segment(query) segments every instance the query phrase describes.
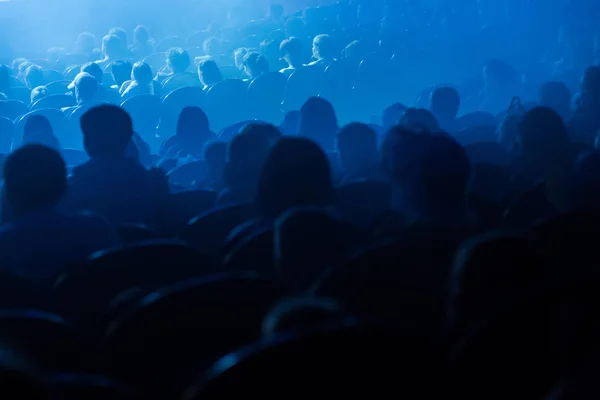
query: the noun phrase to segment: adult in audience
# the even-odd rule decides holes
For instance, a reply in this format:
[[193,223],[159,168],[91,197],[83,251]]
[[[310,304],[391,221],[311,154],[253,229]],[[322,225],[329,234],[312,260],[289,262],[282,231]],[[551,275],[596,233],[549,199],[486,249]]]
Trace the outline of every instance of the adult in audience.
[[115,85],[110,88],[114,90],[119,91],[123,83],[131,79],[131,76],[133,67],[130,61],[124,60],[118,60],[113,63],[111,68],[111,72]]
[[49,95],[49,92],[46,86],[39,86],[32,89],[30,97],[30,101],[32,105],[39,100]]
[[336,49],[335,43],[329,35],[325,34],[322,34],[315,37],[313,41],[313,49],[312,47],[313,56],[315,60],[308,64],[310,66],[320,66],[323,70],[329,66],[336,58],[338,53]]
[[136,59],[141,59],[153,53],[156,44],[154,39],[151,36],[149,31],[147,27],[143,25],[138,25],[134,31],[134,42],[129,49],[133,54]]
[[[95,102],[100,102],[117,103],[119,98],[118,91],[110,87],[105,86],[103,83],[104,77],[104,73],[98,64],[92,62],[85,64],[81,67],[81,72],[89,74],[95,78],[97,82],[97,92],[95,98]],[[113,65],[120,61],[116,61],[110,64]]]
[[60,110],[68,117],[77,109],[81,107],[90,107],[96,103],[96,95],[98,91],[98,82],[93,76],[85,72],[80,72],[75,78],[73,82],[69,85],[69,89],[74,90],[75,96],[77,102],[77,106],[67,107]]
[[26,120],[24,128],[24,132],[22,140],[22,145],[37,144],[43,145],[57,151],[60,151],[60,145],[47,118],[41,115],[32,115]]
[[179,48],[173,48],[168,51],[166,60],[167,66],[165,70],[159,72],[156,77],[155,80],[161,84],[168,78],[172,76],[186,72],[190,65],[190,57],[187,51],[183,49]]
[[437,120],[442,130],[453,132],[457,129],[456,124],[456,119],[460,106],[460,96],[457,90],[452,87],[440,87],[432,90],[430,101],[430,110]]
[[154,227],[158,225],[159,208],[166,194],[167,188],[159,175],[153,171],[148,171],[136,160],[127,156],[126,151],[132,139],[133,129],[131,118],[123,109],[110,105],[100,105],[89,110],[81,118],[81,126],[84,138],[84,147],[91,160],[73,169],[67,193],[63,202],[65,208],[71,210],[88,210],[103,216],[116,225],[128,223],[141,223]]
[[399,123],[402,126],[415,131],[424,132],[438,132],[440,129],[437,121],[434,115],[429,111],[425,109],[410,108],[405,111]]
[[109,35],[117,36],[120,40],[121,47],[119,51],[120,58],[128,58],[132,57],[132,53],[128,47],[128,36],[126,31],[122,28],[115,27],[109,31]]
[[324,99],[319,97],[311,97],[301,108],[298,132],[300,136],[306,137],[316,142],[327,152],[333,151],[334,147],[335,138],[339,128],[336,113],[331,103]]
[[50,284],[64,268],[75,262],[84,260],[95,251],[119,245],[116,233],[105,220],[97,217],[63,213],[57,210],[57,206],[64,194],[67,186],[67,173],[65,163],[56,151],[41,145],[28,145],[16,150],[6,159],[3,172],[4,183],[3,199],[5,224],[0,227],[0,264],[3,271],[21,276],[41,284]]
[[123,47],[121,40],[118,36],[109,34],[103,37],[102,42],[102,59],[95,61],[96,64],[103,70],[106,66],[115,61],[121,58],[122,47]]
[[120,89],[121,97],[125,99],[138,95],[146,94],[157,95],[157,89],[152,78],[152,71],[150,66],[143,62],[138,62],[133,65],[133,68],[131,74],[131,80],[124,82]]
[[198,75],[199,79],[205,90],[207,90],[215,84],[223,81],[223,77],[215,61],[211,60],[206,60],[198,63]]
[[360,123],[352,123],[343,127],[338,133],[336,139],[336,144],[343,176],[342,183],[347,183],[356,181],[383,178],[380,166],[376,132],[367,125]]
[[211,132],[208,118],[205,112],[201,109],[197,107],[187,107],[182,110],[178,120],[176,134],[165,141],[161,147],[160,154],[180,157],[191,156],[197,159],[202,159],[204,146],[210,140],[216,139],[215,135]]
[[244,58],[244,72],[250,79],[254,79],[268,72],[269,72],[269,64],[266,58],[262,54],[255,52],[247,54]]
[[283,41],[280,46],[280,54],[283,59],[289,65],[285,68],[281,69],[280,72],[284,74],[288,77],[295,71],[300,68],[304,66],[304,59],[303,48],[301,40],[295,38],[291,38]]
[[75,44],[75,54],[81,54],[87,56],[89,61],[93,61],[98,59],[99,52],[96,48],[96,37],[89,32],[82,32],[78,37]]
[[44,72],[43,68],[38,65],[30,65],[26,70],[24,76],[24,81],[27,87],[31,89],[39,86],[43,86],[45,84],[44,77]]
[[262,168],[256,198],[256,202],[263,217],[269,220],[273,220],[290,208],[307,206],[324,207],[331,205],[333,200],[333,186],[329,162],[325,153],[314,141],[304,138],[285,137],[276,143],[271,150]]

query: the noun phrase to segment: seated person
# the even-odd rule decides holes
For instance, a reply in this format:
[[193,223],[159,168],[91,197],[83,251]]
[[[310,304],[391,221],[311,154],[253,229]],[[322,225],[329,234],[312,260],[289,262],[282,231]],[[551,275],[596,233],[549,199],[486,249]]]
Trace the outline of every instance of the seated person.
[[199,79],[205,90],[209,89],[211,87],[215,84],[219,82],[223,81],[223,77],[215,61],[211,60],[206,60],[201,62],[198,66],[198,75]]
[[304,57],[302,43],[300,39],[294,38],[290,38],[283,41],[280,46],[280,50],[281,56],[287,63],[288,67],[281,69],[280,73],[282,73],[288,77],[296,70],[300,68],[304,65]]
[[142,25],[138,25],[134,31],[134,44],[129,47],[129,49],[133,54],[136,59],[141,59],[153,53],[156,44],[154,39],[150,35],[150,33],[147,27]]
[[32,89],[39,86],[43,86],[45,84],[44,79],[44,72],[43,68],[37,65],[30,65],[26,70],[24,76],[24,80],[25,84],[28,88]]
[[117,246],[118,240],[115,230],[104,220],[98,217],[62,213],[56,209],[66,190],[67,184],[67,173],[65,163],[56,151],[41,145],[28,145],[14,151],[5,161],[3,174],[5,183],[3,194],[3,210],[6,223],[0,227],[0,265],[3,270],[41,283],[51,284],[63,268],[75,262],[84,260],[93,253],[100,250]]
[[49,93],[46,87],[47,86],[39,86],[34,88],[31,92],[30,98],[31,104],[33,104],[39,100],[49,95]]
[[255,52],[247,54],[244,58],[244,71],[246,75],[252,80],[264,74],[269,72],[269,64],[266,58],[262,54]]
[[[91,75],[97,80],[98,88],[95,100],[99,102],[117,103],[119,97],[118,93],[115,89],[108,87],[103,84],[104,73],[98,64],[94,63],[86,63],[81,68],[81,72],[87,73]],[[116,63],[120,61],[115,61]]]
[[131,72],[131,80],[124,82],[120,88],[121,98],[126,99],[138,95],[147,94],[154,95],[156,92],[155,81],[152,80],[152,71],[150,66],[142,61],[135,63]]
[[95,62],[102,70],[108,65],[113,62],[121,58],[121,52],[123,46],[121,40],[118,36],[109,34],[103,37],[102,44],[102,52],[103,58]]
[[106,218],[115,225],[130,223],[139,223],[154,227],[158,225],[159,206],[168,192],[168,185],[165,177],[146,170],[138,160],[126,154],[133,138],[133,125],[130,116],[120,107],[109,105],[100,105],[89,110],[81,118],[81,127],[84,138],[84,147],[91,160],[74,168],[70,177],[67,193],[62,203],[66,210],[81,211],[91,211]]
[[308,64],[310,66],[318,66],[324,69],[328,67],[332,63],[336,60],[336,56],[337,52],[332,38],[329,35],[323,34],[315,37],[313,41],[313,56],[316,60]]
[[190,65],[191,61],[188,53],[186,50],[179,48],[173,48],[168,51],[166,61],[167,65],[165,69],[159,72],[155,78],[156,81],[162,84],[164,81],[172,76],[186,72]]
[[67,87],[71,90],[74,90],[75,97],[77,102],[76,106],[62,108],[61,110],[68,118],[77,108],[84,106],[90,106],[96,103],[95,99],[98,91],[98,82],[93,76],[86,72],[82,72],[77,75],[72,83]]
[[119,91],[124,82],[130,80],[133,67],[130,61],[122,60],[118,60],[112,64],[111,71],[112,76],[115,83],[115,85],[111,86],[111,89]]

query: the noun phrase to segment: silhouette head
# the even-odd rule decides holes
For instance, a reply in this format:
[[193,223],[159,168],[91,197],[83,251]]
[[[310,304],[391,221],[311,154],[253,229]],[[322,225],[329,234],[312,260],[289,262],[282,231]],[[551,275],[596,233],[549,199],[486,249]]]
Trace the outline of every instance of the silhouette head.
[[438,87],[431,93],[430,104],[430,110],[436,117],[442,120],[454,120],[458,113],[460,106],[460,96],[457,90],[452,87]]
[[339,128],[336,114],[332,104],[328,101],[320,97],[312,97],[305,102],[300,111],[300,119],[298,129],[298,133],[303,136],[313,140],[320,144],[327,152],[333,149],[335,137]]
[[167,56],[167,64],[173,73],[177,74],[186,72],[190,65],[190,58],[188,53],[186,50],[179,48],[173,48],[168,51]]
[[267,123],[250,123],[244,127],[241,131],[241,133],[244,133],[256,135],[260,135],[264,137],[268,140],[271,145],[273,145],[282,137],[281,133],[278,128],[271,124]]
[[253,79],[266,73],[269,72],[269,64],[267,58],[261,54],[256,52],[252,52],[247,54],[244,58],[244,70],[247,76]]
[[209,140],[210,136],[210,129],[208,117],[202,109],[198,107],[185,107],[182,111],[178,119],[176,135],[183,139],[197,139],[195,138],[205,137],[205,140]]
[[116,59],[120,58],[123,46],[121,39],[118,36],[109,34],[103,37],[102,42],[102,52],[105,58],[112,60],[112,59]]
[[49,92],[46,86],[39,86],[33,89],[32,89],[30,97],[31,104],[33,104],[37,101],[49,95]]
[[555,111],[547,107],[535,107],[527,112],[519,126],[518,145],[520,156],[524,159],[540,167],[548,167],[551,165],[560,165],[569,151],[565,151],[570,147],[570,140],[567,128],[559,114]]
[[313,141],[303,138],[284,137],[273,146],[265,162],[261,172],[257,195],[257,205],[266,218],[275,218],[289,208],[308,206],[327,206],[332,202],[333,187],[329,162],[323,150]]
[[378,158],[377,133],[367,125],[362,123],[352,123],[341,128],[337,135],[336,142],[342,168],[347,171],[369,165],[373,165],[377,163]]
[[217,83],[222,81],[223,77],[220,70],[215,61],[211,60],[203,60],[198,66],[198,75],[201,83],[205,86],[210,86]]
[[409,108],[405,112],[400,121],[400,125],[407,128],[411,130],[422,132],[439,132],[439,125],[434,115],[429,111],[425,109]]
[[23,145],[34,144],[40,144],[56,150],[60,149],[58,141],[54,135],[51,125],[47,118],[41,115],[32,115],[25,121],[24,132],[22,142]]
[[271,146],[266,136],[249,133],[240,133],[232,139],[228,146],[227,155],[227,163],[224,172],[224,177],[228,187],[233,188],[242,186],[248,188],[254,192],[266,157]]
[[92,33],[88,32],[82,32],[78,37],[76,41],[76,52],[86,54],[92,53],[95,47],[96,43],[96,37]]
[[113,79],[118,88],[120,88],[122,84],[130,79],[132,72],[133,67],[130,61],[124,60],[117,60],[112,64],[111,71]]
[[581,96],[580,100],[583,105],[597,105],[600,101],[600,66],[589,66],[584,72],[581,82],[580,86],[581,92]]
[[116,26],[109,31],[109,35],[114,35],[116,36],[120,39],[122,47],[126,47],[128,42],[128,36],[125,30]]
[[321,34],[316,36],[313,41],[313,49],[312,47],[313,56],[317,59],[332,60],[336,57],[337,53],[334,41],[329,35],[325,34]]
[[303,53],[303,48],[302,41],[297,38],[289,38],[281,42],[280,47],[280,55],[289,65],[293,67],[298,68],[302,66],[304,60]]
[[43,68],[37,65],[30,65],[26,70],[24,75],[24,79],[26,84],[28,88],[33,88],[44,85],[44,72]]
[[102,69],[97,63],[91,62],[90,63],[84,64],[81,68],[80,72],[88,73],[89,74],[95,78],[98,84],[101,84],[103,80],[104,74]]
[[126,150],[133,136],[133,125],[130,117],[125,110],[119,107],[111,105],[102,105],[92,108],[81,117],[80,123],[84,138],[84,147],[90,158],[124,158]]
[[150,35],[149,31],[147,27],[143,25],[139,25],[135,28],[134,33],[134,41],[137,43],[146,43],[150,39]]
[[37,144],[32,144],[21,147],[8,156],[4,164],[3,174],[5,183],[4,188],[6,199],[12,211],[18,215],[41,209],[51,208],[57,206],[66,190],[67,184],[67,173],[65,163],[58,152],[45,146]]
[[90,74],[85,72],[81,72],[76,76],[74,80],[69,86],[69,88],[73,88],[75,92],[75,95],[79,103],[88,101],[92,101],[98,90],[98,83],[96,79]]
[[388,107],[383,111],[382,118],[382,125],[385,131],[388,130],[394,126],[399,124],[403,116],[407,109],[407,107],[400,103],[395,103]]
[[131,78],[140,84],[150,84],[153,79],[151,67],[147,64],[143,62],[136,62],[133,66],[131,73]]

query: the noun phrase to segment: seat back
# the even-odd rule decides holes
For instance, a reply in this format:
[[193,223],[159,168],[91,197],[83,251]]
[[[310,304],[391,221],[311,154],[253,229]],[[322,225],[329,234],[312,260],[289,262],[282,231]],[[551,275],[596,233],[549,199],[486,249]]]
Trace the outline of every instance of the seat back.
[[10,90],[9,94],[8,94],[10,99],[14,100],[18,100],[22,102],[27,105],[30,104],[31,98],[31,90],[28,88],[23,86],[19,86],[17,87],[12,87]]
[[10,152],[14,135],[14,131],[15,129],[14,124],[11,119],[4,117],[0,117],[0,153],[6,154]]
[[203,89],[198,86],[191,86],[177,89],[169,93],[163,98],[159,128],[159,133],[162,139],[175,134],[177,122],[180,114],[183,109],[190,106],[202,108],[205,102],[205,95]]
[[279,124],[283,116],[281,110],[281,104],[284,99],[287,81],[286,76],[278,72],[272,72],[262,75],[252,81],[248,88],[247,96],[251,114],[254,118],[263,120],[275,124]]
[[202,86],[196,73],[183,72],[185,73],[176,74],[171,76],[164,81],[162,85],[163,92],[168,93],[172,91],[183,87],[194,86]]
[[156,46],[156,51],[158,52],[162,52],[167,53],[170,49],[179,47],[180,48],[185,48],[185,41],[184,39],[177,36],[171,36],[173,37],[168,37],[159,42]]
[[153,147],[155,146],[156,138],[156,130],[159,123],[162,110],[162,102],[157,96],[146,94],[132,97],[124,101],[120,106],[127,111],[132,118],[134,129],[141,137]]
[[16,121],[20,117],[26,114],[29,110],[26,104],[29,104],[29,100],[25,103],[19,100],[8,100],[6,101],[0,101],[0,117],[4,117],[9,119],[12,121]]
[[64,94],[68,92],[69,90],[68,88],[69,84],[73,81],[65,80],[62,77],[60,80],[54,81],[46,85],[47,92],[51,95],[60,94]]
[[60,109],[68,107],[72,107],[76,105],[76,100],[74,96],[63,94],[54,94],[42,98],[34,103],[30,106],[30,110],[33,111],[44,109]]
[[59,109],[49,108],[45,108],[43,109],[38,109],[30,112],[21,117],[16,123],[15,136],[13,142],[13,148],[20,145],[23,139],[25,123],[31,116],[40,115],[46,118],[49,122],[56,137],[60,139],[63,135],[65,131],[67,122],[64,115]]
[[323,77],[323,72],[321,68],[312,66],[307,66],[295,70],[289,77],[287,81],[286,90],[283,103],[283,107],[285,111],[299,110],[304,103],[311,97],[319,95]]
[[248,119],[247,94],[247,84],[239,79],[232,79],[219,82],[211,87],[206,94],[206,99],[205,110],[211,122],[211,129],[218,131],[231,124]]

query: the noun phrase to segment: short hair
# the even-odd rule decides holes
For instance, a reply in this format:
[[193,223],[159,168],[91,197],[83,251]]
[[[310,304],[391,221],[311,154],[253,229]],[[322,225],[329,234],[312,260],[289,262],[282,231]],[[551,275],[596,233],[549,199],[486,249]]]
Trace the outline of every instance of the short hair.
[[39,86],[32,89],[30,97],[31,104],[33,104],[37,101],[49,95],[49,92],[46,86]]
[[24,78],[26,82],[29,87],[35,87],[44,85],[44,72],[43,68],[38,65],[30,65],[25,72]]
[[97,63],[93,62],[89,62],[89,63],[84,64],[81,68],[80,72],[84,72],[89,74],[95,78],[98,83],[102,83],[104,76],[103,70],[102,69]]
[[102,51],[104,55],[110,58],[118,58],[121,54],[122,49],[123,45],[121,39],[116,35],[109,34],[103,37],[102,42]]
[[178,118],[176,134],[179,135],[186,135],[192,132],[202,134],[210,131],[210,126],[208,117],[204,111],[198,107],[191,106],[183,108]]
[[280,45],[280,53],[282,57],[288,56],[295,57],[302,57],[303,48],[302,41],[297,38],[293,37],[288,39],[283,40]]
[[431,132],[439,132],[439,125],[437,120],[433,114],[428,110],[420,108],[408,108],[405,112],[400,121],[400,125],[408,128],[412,130]]
[[131,118],[127,112],[118,106],[103,104],[92,108],[82,115],[80,123],[84,138],[84,143],[86,151],[91,157],[114,157],[118,158],[123,157],[133,135],[133,124]]
[[286,34],[290,37],[296,36],[297,37],[305,36],[306,33],[305,30],[306,25],[302,17],[295,17],[289,18],[285,24],[285,30]]
[[151,82],[153,78],[152,74],[152,70],[150,66],[146,63],[141,61],[135,63],[132,68],[131,75],[132,79],[142,84],[147,84]]
[[434,115],[439,115],[441,116],[455,118],[458,113],[460,106],[460,96],[457,90],[452,87],[440,87],[434,89],[431,94],[430,101],[430,108]]
[[373,152],[377,153],[377,133],[371,127],[364,123],[354,122],[342,127],[337,134],[336,138],[337,146],[340,152],[349,152],[359,154]]
[[570,140],[569,133],[565,124],[560,115],[555,111],[547,107],[535,107],[527,112],[524,116],[519,126],[519,135],[518,135],[520,150],[524,155],[533,155],[541,161],[551,162],[561,159],[570,145]]
[[60,149],[60,143],[59,145],[58,140],[54,135],[53,129],[47,118],[41,115],[33,115],[26,119],[23,134],[22,143],[23,145],[30,144],[41,144],[56,150]]
[[150,33],[147,27],[143,25],[137,25],[134,31],[134,37],[135,41],[140,42],[145,42],[149,40],[150,38]]
[[182,73],[186,71],[190,65],[190,59],[189,55],[187,51],[181,48],[171,48],[167,54],[167,61],[169,65],[174,73]]
[[219,82],[223,80],[223,77],[219,68],[214,60],[205,60],[200,62],[198,66],[198,71],[202,78],[203,83],[207,85],[211,85]]
[[253,77],[255,77],[263,74],[269,72],[269,64],[267,59],[261,54],[257,52],[253,52],[248,54],[244,57],[244,64],[249,70]]
[[75,87],[77,91],[78,100],[89,101],[93,99],[96,94],[98,90],[98,83],[96,79],[91,74],[84,72],[80,72],[75,78],[70,87]]
[[128,36],[126,32],[123,28],[116,27],[111,29],[110,28],[109,35],[113,35],[118,36],[121,41],[121,45],[123,46],[127,46]]
[[78,50],[87,51],[93,50],[94,47],[96,43],[96,36],[89,32],[83,32],[78,35],[76,42],[76,44],[78,48]]
[[244,128],[241,129],[240,133],[245,133],[264,136],[272,144],[276,143],[282,136],[280,130],[276,127],[270,123],[258,122],[248,123]]
[[329,35],[325,34],[321,34],[316,36],[313,41],[313,48],[316,54],[319,58],[326,59],[332,59],[336,57],[336,48],[335,44],[333,40]]
[[124,60],[117,60],[112,64],[111,69],[112,75],[114,80],[116,84],[120,87],[122,83],[130,79],[132,71],[132,65],[130,61]]
[[10,203],[24,212],[57,205],[64,194],[67,186],[67,169],[64,161],[58,152],[45,146],[37,144],[32,144],[21,147],[8,156],[4,164],[3,172],[5,192]]

